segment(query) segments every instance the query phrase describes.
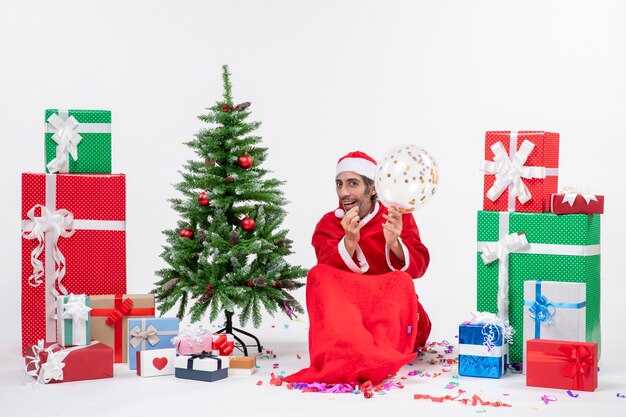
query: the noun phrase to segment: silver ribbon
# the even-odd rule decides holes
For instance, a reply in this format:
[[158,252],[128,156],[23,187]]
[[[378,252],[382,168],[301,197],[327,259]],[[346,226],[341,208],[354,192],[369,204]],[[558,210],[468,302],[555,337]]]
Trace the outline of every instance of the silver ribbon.
[[145,331],[142,331],[140,327],[136,326],[131,330],[130,335],[133,336],[129,343],[136,349],[139,345],[148,341],[152,347],[159,342],[158,331],[154,326],[150,325]]

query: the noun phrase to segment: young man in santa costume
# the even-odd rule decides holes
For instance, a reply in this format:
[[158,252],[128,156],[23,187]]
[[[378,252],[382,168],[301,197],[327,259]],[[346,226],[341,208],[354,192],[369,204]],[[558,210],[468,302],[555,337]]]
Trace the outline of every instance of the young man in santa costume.
[[312,241],[319,264],[311,269],[307,278],[307,306],[311,323],[309,335],[311,366],[284,379],[293,382],[323,382],[330,383],[371,381],[375,383],[380,382],[415,357],[416,350],[425,344],[430,333],[431,323],[415,294],[412,280],[423,276],[429,264],[429,252],[421,242],[417,226],[411,213],[402,214],[395,208],[386,208],[378,202],[374,182],[376,171],[376,161],[365,153],[356,151],[341,157],[337,163],[335,183],[341,207],[324,215],[315,228]]

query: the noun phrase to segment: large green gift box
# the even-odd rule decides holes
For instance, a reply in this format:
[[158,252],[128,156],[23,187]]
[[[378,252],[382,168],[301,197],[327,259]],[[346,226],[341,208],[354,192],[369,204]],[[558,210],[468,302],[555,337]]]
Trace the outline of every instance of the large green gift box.
[[[510,324],[516,331],[510,351],[510,363],[518,363],[522,361],[523,341],[524,281],[536,280],[586,283],[586,342],[600,342],[600,216],[583,214],[561,215],[541,213],[478,211],[477,296],[477,310],[498,313],[498,291],[500,286],[508,284],[508,316]],[[510,234],[523,234],[529,244],[521,249],[517,247],[507,250]],[[485,253],[492,253],[491,259],[498,258],[487,264],[481,255]]]
[[49,109],[45,113],[45,156],[47,173],[111,173],[111,111],[103,110],[71,110]]

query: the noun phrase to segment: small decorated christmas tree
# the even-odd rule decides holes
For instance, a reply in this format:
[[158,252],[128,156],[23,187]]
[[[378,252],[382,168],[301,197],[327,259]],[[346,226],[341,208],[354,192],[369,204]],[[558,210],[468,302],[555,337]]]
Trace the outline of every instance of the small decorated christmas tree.
[[156,272],[160,278],[153,291],[162,314],[178,305],[177,316],[182,319],[189,310],[192,322],[198,321],[209,309],[211,322],[224,310],[229,321],[236,308],[241,308],[240,323],[244,326],[250,319],[257,328],[262,320],[262,307],[271,315],[280,310],[291,318],[294,312],[303,313],[302,305],[288,292],[304,285],[300,280],[308,271],[300,266],[291,266],[284,258],[291,253],[292,241],[286,237],[289,230],[279,229],[286,215],[284,208],[287,202],[279,188],[284,183],[274,178],[267,178],[268,171],[261,167],[267,156],[267,148],[260,147],[261,137],[253,135],[261,123],[248,121],[250,102],[234,105],[228,67],[223,66],[223,101],[218,102],[199,118],[210,125],[197,133],[194,139],[187,143],[198,155],[199,160],[188,160],[181,172],[183,180],[175,186],[183,197],[169,200],[180,216],[177,230],[164,230],[167,241],[161,256],[169,266]]

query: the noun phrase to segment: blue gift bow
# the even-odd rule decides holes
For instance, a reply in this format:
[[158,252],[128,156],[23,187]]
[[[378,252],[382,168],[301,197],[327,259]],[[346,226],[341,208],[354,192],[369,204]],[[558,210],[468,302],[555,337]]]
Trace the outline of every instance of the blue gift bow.
[[586,300],[578,303],[553,302],[549,302],[547,298],[541,294],[541,285],[542,281],[536,281],[535,288],[535,301],[524,301],[524,305],[530,307],[530,316],[535,322],[535,338],[540,338],[541,323],[545,321],[548,324],[550,324],[555,313],[556,308],[570,308],[579,309],[586,306]]
[[217,370],[218,370],[222,369],[222,365],[221,367],[222,362],[221,358],[210,353],[205,351],[201,351],[203,352],[199,354],[194,354],[190,356],[187,362],[187,369],[189,370],[193,370],[193,361],[196,359],[202,359],[209,358],[217,360]]

